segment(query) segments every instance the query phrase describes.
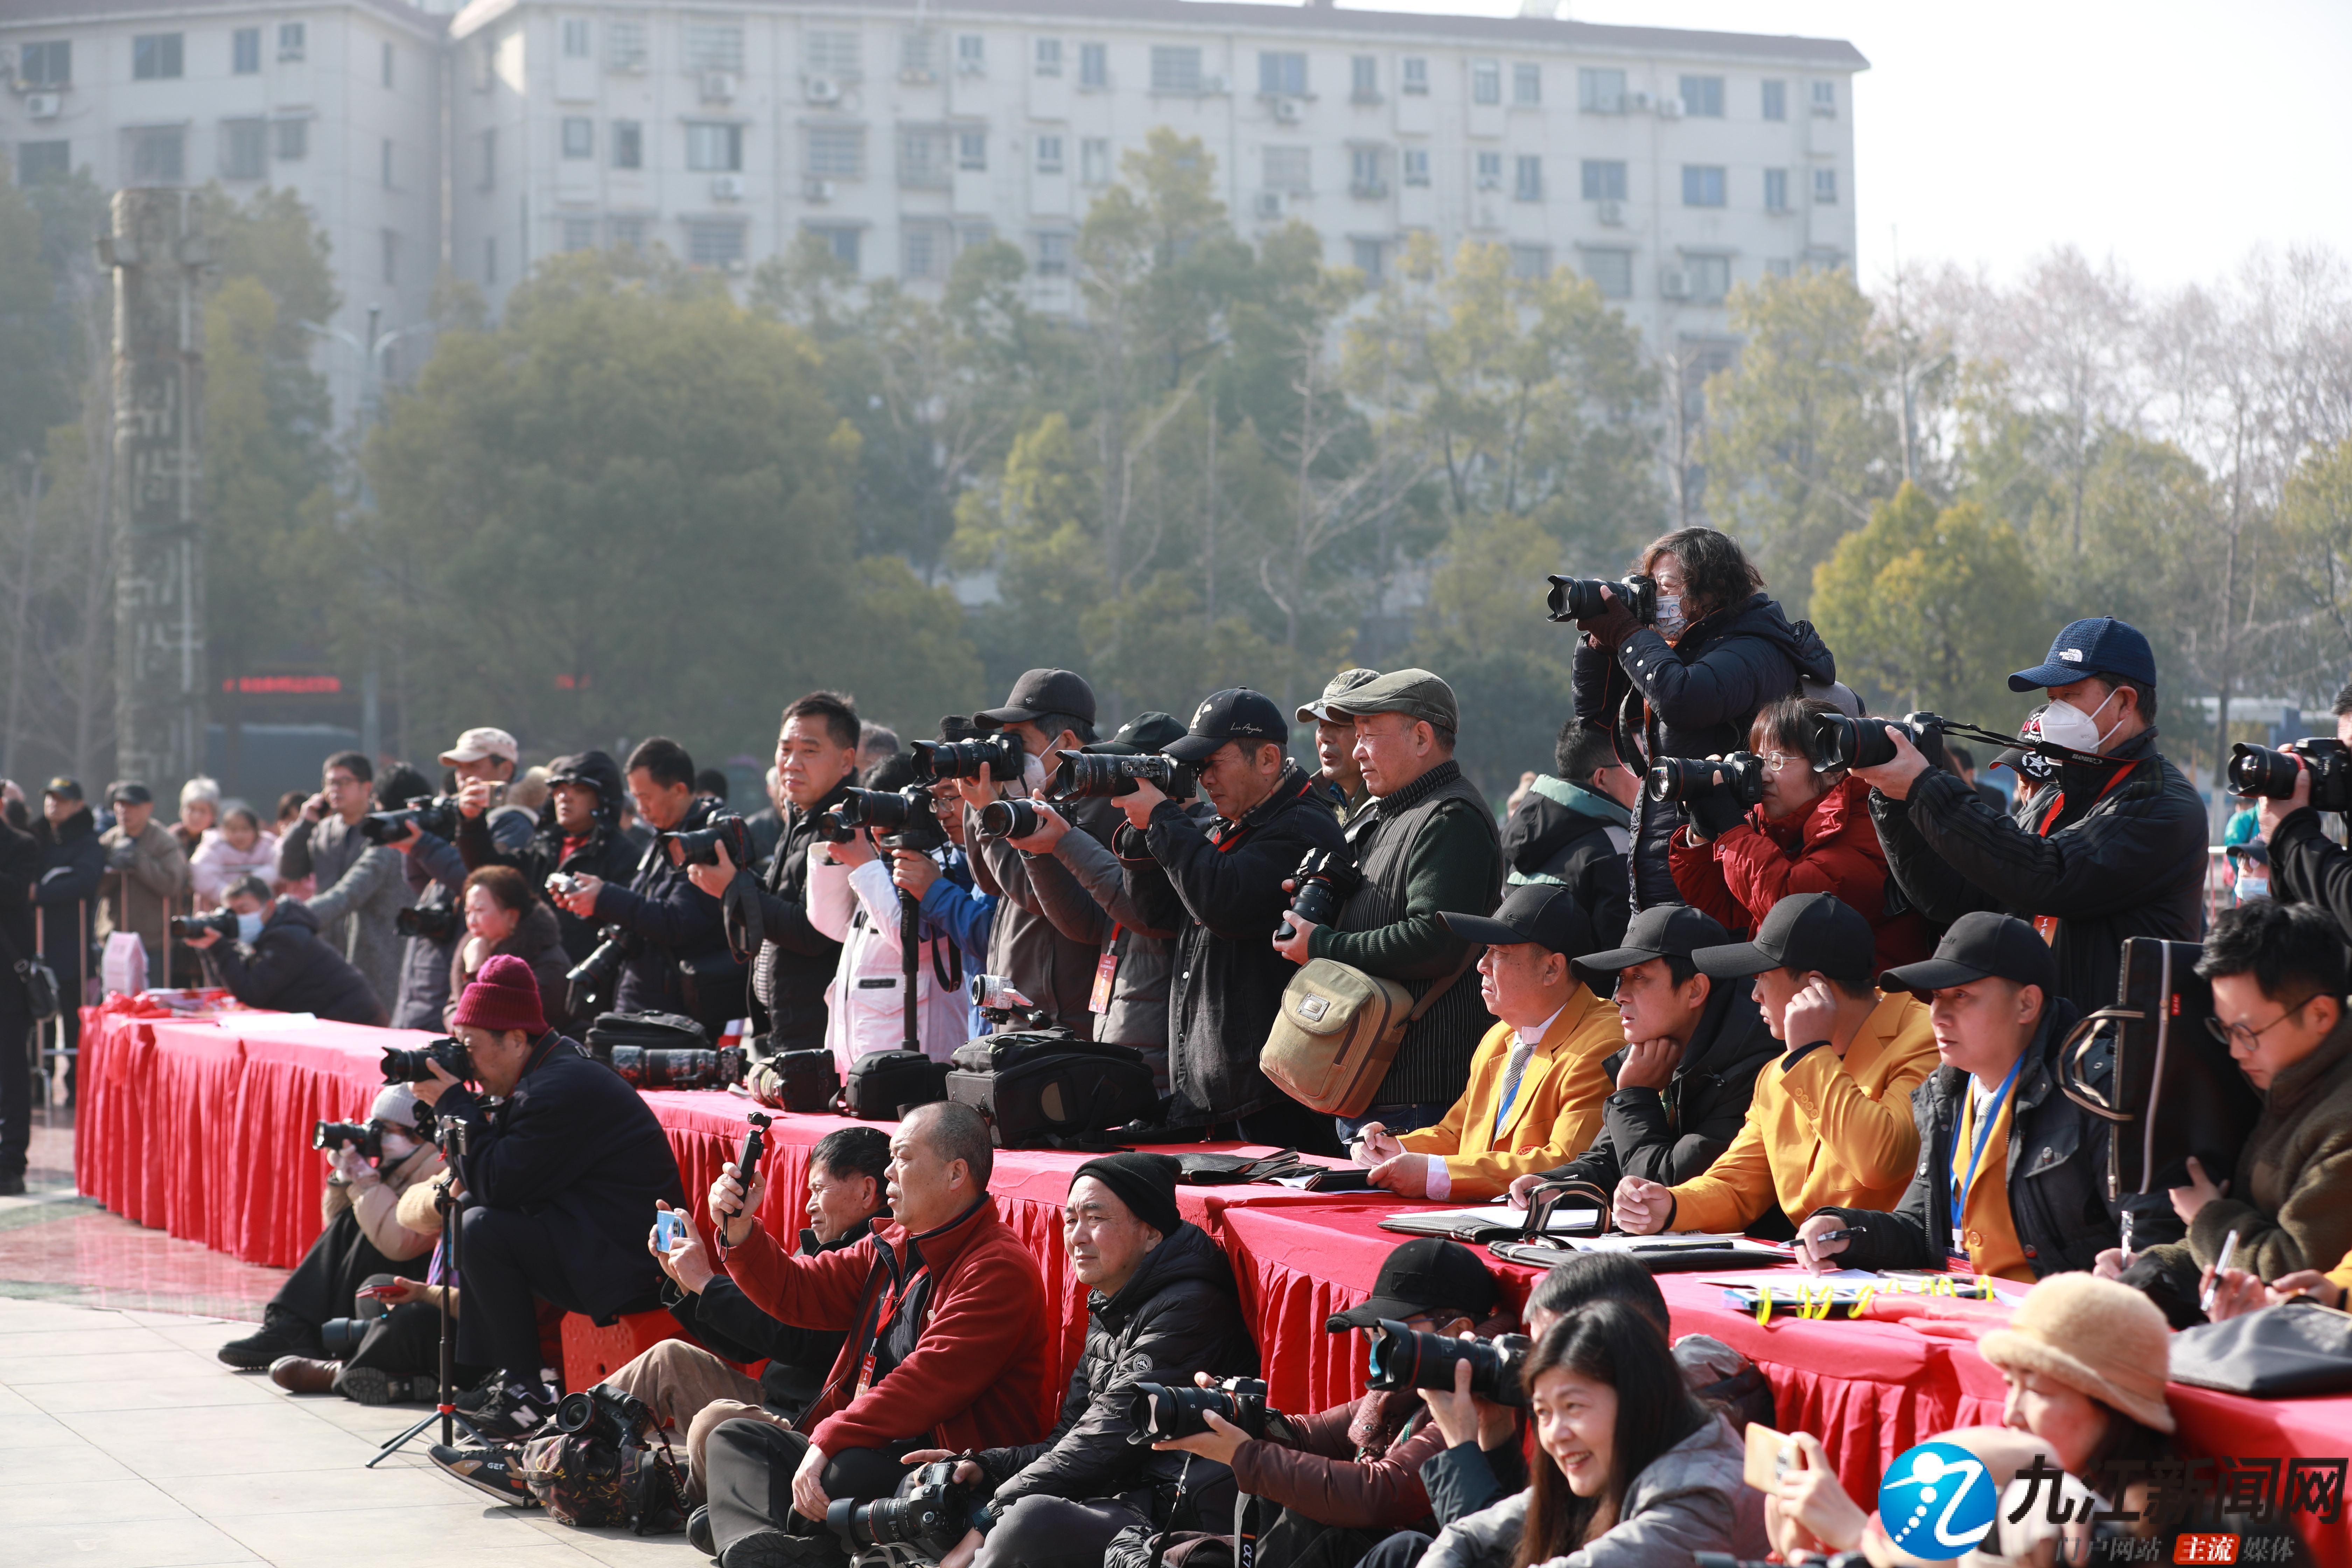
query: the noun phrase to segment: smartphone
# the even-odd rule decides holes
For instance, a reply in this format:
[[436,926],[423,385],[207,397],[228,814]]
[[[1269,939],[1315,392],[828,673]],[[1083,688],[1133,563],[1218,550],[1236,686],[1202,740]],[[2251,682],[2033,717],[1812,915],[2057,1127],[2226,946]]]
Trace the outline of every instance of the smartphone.
[[400,1294],[401,1286],[368,1286],[362,1289],[359,1294],[381,1300],[389,1300]]
[[1770,1492],[1783,1475],[1800,1467],[1797,1448],[1785,1435],[1753,1421],[1746,1428],[1745,1484],[1759,1491]]
[[674,1250],[684,1241],[686,1235],[685,1216],[677,1211],[657,1211],[656,1222],[656,1245],[664,1253]]

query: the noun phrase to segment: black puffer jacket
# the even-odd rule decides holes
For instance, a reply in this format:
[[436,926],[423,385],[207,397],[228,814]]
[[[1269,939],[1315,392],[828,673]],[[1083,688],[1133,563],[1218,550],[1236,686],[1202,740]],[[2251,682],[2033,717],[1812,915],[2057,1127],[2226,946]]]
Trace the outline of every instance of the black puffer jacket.
[[[1089,1295],[1090,1321],[1084,1352],[1071,1376],[1059,1421],[1044,1443],[983,1450],[974,1457],[995,1487],[997,1509],[1032,1493],[1077,1500],[1118,1497],[1159,1524],[1170,1524],[1177,1481],[1188,1457],[1129,1442],[1129,1394],[1138,1382],[1191,1386],[1195,1371],[1222,1376],[1256,1375],[1260,1359],[1241,1311],[1227,1255],[1204,1233],[1188,1222],[1165,1238],[1115,1298]],[[1213,1519],[1220,1491],[1229,1516],[1232,1496],[1231,1472],[1193,1458],[1186,1484],[1188,1500]]]
[[[567,856],[565,835],[557,823],[552,797],[542,807],[529,843],[516,849],[502,848],[494,838],[492,813],[461,820],[455,843],[467,870],[496,863],[517,868],[542,896],[546,879],[556,872],[593,876],[611,883],[627,884],[636,868],[641,850],[616,830],[625,782],[620,767],[608,753],[591,749],[575,756],[558,757],[549,766],[556,777],[577,776],[592,781],[600,797],[593,826],[584,843]],[[555,909],[563,949],[574,963],[586,957],[599,942],[600,922]]]
[[829,1016],[824,994],[838,966],[842,944],[814,927],[806,914],[807,859],[815,843],[818,817],[839,803],[858,780],[851,774],[811,807],[790,807],[756,900],[762,930],[749,933],[758,946],[752,970],[752,991],[763,1016],[761,1022],[768,1052],[824,1047]]
[[[647,844],[627,884],[608,881],[597,894],[596,918],[622,928],[631,938],[614,994],[614,1008],[622,1012],[662,1011],[695,1016],[711,1028],[708,1006],[698,1011],[689,1001],[680,964],[685,960],[725,953],[720,901],[692,884],[686,867],[674,866],[657,837]],[[695,796],[672,831],[690,832],[706,826],[718,809],[710,796]]]
[[305,1012],[333,1021],[381,1026],[386,1015],[363,974],[320,938],[319,921],[300,900],[280,897],[268,914],[262,930],[249,948],[228,939],[214,943],[202,953],[205,964],[237,1000],[250,1006],[286,1012]]
[[1600,950],[1620,946],[1630,915],[1631,810],[1588,789],[1546,773],[1538,777],[1501,827],[1507,885],[1546,881],[1569,887],[1591,924]]

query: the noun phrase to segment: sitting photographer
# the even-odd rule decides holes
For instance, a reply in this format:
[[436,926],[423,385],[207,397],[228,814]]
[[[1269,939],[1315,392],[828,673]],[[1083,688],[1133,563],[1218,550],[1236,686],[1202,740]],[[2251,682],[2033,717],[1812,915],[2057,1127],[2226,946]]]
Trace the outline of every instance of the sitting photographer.
[[200,954],[211,983],[222,986],[246,1006],[290,1013],[306,1013],[333,1021],[381,1026],[385,1016],[365,977],[320,939],[319,921],[303,901],[289,897],[272,899],[265,881],[248,875],[231,884],[221,912],[235,918],[236,936],[228,942],[218,925],[187,929],[186,944]]
[[395,850],[371,843],[360,833],[359,822],[373,810],[398,810],[413,796],[431,793],[421,774],[401,763],[378,780],[369,758],[356,751],[332,754],[322,763],[322,789],[304,801],[298,818],[279,838],[278,877],[288,883],[310,879],[315,890],[306,900],[322,941],[364,975],[373,996],[386,1008],[398,993],[402,940],[394,922],[411,900]]
[[[466,935],[455,943],[445,982],[450,996],[460,997],[492,955],[516,956],[530,967],[542,998],[557,998],[551,1005],[542,1004],[552,1027],[560,1030],[589,1020],[571,1020],[562,1010],[571,960],[562,947],[555,910],[535,893],[521,873],[509,867],[492,865],[473,871],[463,880],[460,905]],[[446,1028],[457,1005],[453,999],[437,1023]]]
[[1619,762],[1611,735],[1571,718],[1561,729],[1555,746],[1556,775],[1536,775],[1500,830],[1508,883],[1553,882],[1570,887],[1602,947],[1621,944],[1631,911],[1629,873],[1631,808],[1643,788],[1643,780]]
[[[1069,1379],[1058,1423],[1042,1442],[982,1449],[957,1467],[957,1480],[990,1490],[986,1529],[975,1529],[941,1560],[943,1568],[1027,1568],[1043,1563],[1097,1560],[1113,1537],[1129,1527],[1217,1529],[1231,1515],[1233,1479],[1138,1446],[1129,1405],[1137,1384],[1182,1384],[1195,1367],[1223,1376],[1255,1377],[1260,1359],[1242,1314],[1231,1266],[1221,1247],[1179,1215],[1176,1201],[1176,1163],[1163,1154],[1124,1152],[1087,1161],[1072,1174],[1062,1231],[1075,1276],[1088,1288],[1089,1321],[1084,1351]],[[949,1449],[908,1454],[909,1464],[956,1458]]]
[[[1744,745],[1757,713],[1768,704],[1798,693],[1803,681],[1825,686],[1835,680],[1835,659],[1808,623],[1790,624],[1738,542],[1717,530],[1696,526],[1669,532],[1643,549],[1635,570],[1655,583],[1655,622],[1644,626],[1618,584],[1600,589],[1600,614],[1575,621],[1582,637],[1573,657],[1575,719],[1610,731],[1627,763],[1727,754]],[[1637,909],[1677,900],[1668,858],[1668,839],[1683,819],[1675,805],[1650,800],[1645,791],[1634,803],[1633,902]]]
[[[2291,752],[2296,771],[2293,793],[2284,799],[2263,796],[2254,803],[2263,845],[2267,847],[2271,895],[2285,901],[2312,902],[2327,910],[2344,929],[2352,930],[2352,853],[2326,835],[2321,813],[2311,805],[2312,771],[2302,757]],[[2336,740],[2339,745],[2352,745],[2352,683],[2338,691],[2332,705]]]
[[1615,1014],[1576,977],[1572,963],[1595,945],[1591,926],[1571,889],[1554,883],[1530,883],[1513,889],[1491,918],[1448,913],[1444,920],[1454,936],[1486,945],[1476,963],[1485,1007],[1498,1019],[1473,1054],[1466,1090],[1438,1123],[1393,1136],[1377,1121],[1364,1125],[1353,1152],[1373,1185],[1408,1196],[1477,1201],[1503,1194],[1516,1178],[1581,1155],[1600,1128],[1608,1083],[1602,1061],[1622,1040]]
[[468,1139],[459,1171],[468,1197],[458,1254],[467,1308],[459,1321],[458,1355],[469,1363],[498,1368],[499,1381],[471,1423],[493,1443],[533,1436],[552,1413],[554,1399],[541,1381],[537,1304],[542,1300],[604,1323],[658,1306],[661,1274],[643,1247],[645,1218],[660,1200],[683,1207],[684,1194],[668,1138],[637,1092],[546,1023],[530,966],[509,955],[495,955],[465,989],[451,1017],[452,1032],[466,1048],[471,1072],[464,1081],[434,1061],[431,1078],[411,1086],[442,1120],[466,1123]]
[[[216,1354],[226,1365],[247,1370],[269,1368],[279,1384],[295,1392],[324,1392],[337,1371],[320,1339],[320,1325],[350,1312],[355,1291],[373,1275],[422,1278],[434,1237],[418,1235],[401,1223],[397,1212],[402,1194],[428,1182],[445,1168],[438,1148],[417,1136],[416,1097],[404,1086],[388,1085],[377,1092],[364,1124],[381,1152],[373,1159],[358,1140],[339,1142],[330,1150],[331,1172],[320,1198],[323,1230],[265,1309],[260,1331],[222,1345]],[[285,1362],[298,1362],[280,1376],[278,1368]]]
[[886,1195],[892,1214],[847,1248],[804,1257],[787,1252],[757,1218],[767,1174],[754,1173],[748,1193],[730,1162],[709,1194],[725,1269],[752,1304],[787,1324],[847,1333],[821,1396],[790,1430],[754,1418],[724,1421],[707,1436],[708,1535],[721,1560],[751,1564],[843,1563],[842,1542],[822,1524],[831,1500],[889,1497],[910,1467],[909,1453],[939,1447],[952,1451],[1032,1442],[1042,1428],[1035,1393],[1046,1375],[1049,1310],[1041,1269],[986,1192],[993,1158],[988,1125],[968,1106],[944,1100],[919,1107],[892,1130]]
[[[621,768],[606,752],[593,749],[553,760],[549,768],[549,795],[526,844],[508,846],[491,823],[492,787],[486,782],[467,781],[458,791],[459,824],[455,846],[469,871],[499,864],[515,868],[534,889],[543,889],[552,875],[594,877],[607,882],[625,882],[635,870],[642,851],[618,831],[625,791]],[[575,914],[558,900],[554,903],[562,946],[574,963],[589,956],[601,941],[597,921]],[[511,819],[510,812],[500,819],[499,827]]]
[[1817,771],[1804,749],[1814,720],[1841,710],[1819,699],[1790,698],[1768,705],[1755,719],[1747,744],[1762,764],[1762,801],[1744,810],[1727,790],[1717,790],[1684,803],[1688,820],[1671,839],[1670,862],[1680,899],[1737,931],[1753,931],[1777,901],[1791,893],[1827,892],[1863,915],[1874,929],[1875,964],[1885,969],[1925,959],[1933,944],[1928,930],[1889,878],[1885,854],[1869,810],[1869,786],[1845,770]]
[[2133,935],[2195,942],[2202,929],[2207,826],[2204,804],[2191,783],[2157,749],[2155,663],[2147,639],[2126,623],[2105,617],[2075,621],[2059,633],[2044,663],[2008,678],[2012,692],[2048,688],[2050,701],[2039,719],[2040,740],[2067,748],[2084,760],[2061,762],[2055,781],[2021,791],[2012,816],[1995,812],[1953,773],[1936,767],[1899,731],[1890,730],[1895,755],[1885,764],[1854,770],[1872,787],[1871,808],[1894,875],[1911,905],[1930,922],[1947,926],[1971,910],[1992,910],[2029,920],[2057,953],[2059,994],[2084,1011],[2114,1005],[2123,942]]
[[1575,965],[1595,989],[1612,995],[1623,1047],[1602,1063],[1614,1087],[1601,1105],[1601,1129],[1583,1154],[1564,1165],[1512,1182],[1509,1201],[1525,1207],[1534,1186],[1552,1179],[1581,1179],[1612,1194],[1628,1174],[1669,1185],[1701,1175],[1745,1125],[1758,1075],[1780,1052],[1747,984],[1716,982],[1697,970],[1693,953],[1730,943],[1730,935],[1715,920],[1688,906],[1664,903],[1634,915],[1621,948],[1588,955]]
[[[468,867],[453,840],[414,826],[387,844],[404,857],[403,872],[414,912],[403,920],[412,930],[404,951],[397,994],[391,1006],[393,1027],[437,1030],[457,992],[451,988],[451,963],[465,934],[462,903]],[[483,798],[495,798],[514,777],[520,752],[514,737],[496,728],[480,727],[463,731],[456,746],[439,754],[440,764],[450,770],[462,802],[465,785],[481,780]],[[487,818],[492,839],[499,848],[513,852],[527,845],[532,833],[532,815],[516,806],[500,805],[490,810]]]
[[1330,708],[1330,701],[1379,678],[1380,671],[1352,667],[1330,677],[1318,699],[1297,709],[1296,722],[1314,725],[1318,772],[1311,776],[1318,802],[1330,808],[1342,825],[1369,799],[1361,768],[1354,757],[1354,727],[1351,716]]

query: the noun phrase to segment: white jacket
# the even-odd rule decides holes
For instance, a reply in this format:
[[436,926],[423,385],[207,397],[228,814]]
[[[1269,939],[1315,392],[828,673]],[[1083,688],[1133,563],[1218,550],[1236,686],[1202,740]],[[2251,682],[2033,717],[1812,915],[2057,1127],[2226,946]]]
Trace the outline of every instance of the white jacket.
[[266,830],[258,834],[251,848],[239,852],[215,827],[205,831],[190,860],[196,910],[205,910],[218,907],[226,886],[247,875],[256,875],[268,883],[275,878],[278,848],[278,836]]
[[[835,973],[825,993],[828,1012],[826,1043],[845,1078],[858,1057],[873,1052],[900,1049],[905,1043],[898,891],[886,864],[877,859],[850,869],[814,854],[807,862],[806,907],[811,925],[843,944]],[[953,944],[942,938],[924,938],[919,944],[915,975],[919,1033],[925,1056],[942,1062],[971,1037],[970,1011],[961,987],[941,986],[935,966],[955,963]]]

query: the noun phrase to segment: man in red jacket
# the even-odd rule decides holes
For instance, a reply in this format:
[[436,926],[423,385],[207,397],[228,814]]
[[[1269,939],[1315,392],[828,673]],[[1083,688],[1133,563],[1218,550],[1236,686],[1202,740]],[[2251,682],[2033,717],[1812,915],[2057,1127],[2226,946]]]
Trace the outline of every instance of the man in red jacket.
[[756,1218],[765,1183],[756,1175],[747,1194],[730,1162],[711,1191],[727,1273],[755,1305],[788,1324],[847,1332],[824,1389],[793,1431],[750,1419],[723,1423],[709,1437],[708,1514],[690,1522],[689,1534],[730,1568],[846,1563],[844,1542],[823,1525],[831,1501],[891,1496],[908,1468],[901,1457],[915,1449],[966,1449],[1034,1442],[1045,1431],[1039,1394],[1048,1374],[1045,1289],[1039,1265],[1001,1218],[985,1188],[993,1161],[987,1125],[969,1107],[943,1101],[917,1109],[892,1133],[886,1189],[892,1218],[876,1218],[871,1235],[840,1252],[799,1256],[765,1232]]

